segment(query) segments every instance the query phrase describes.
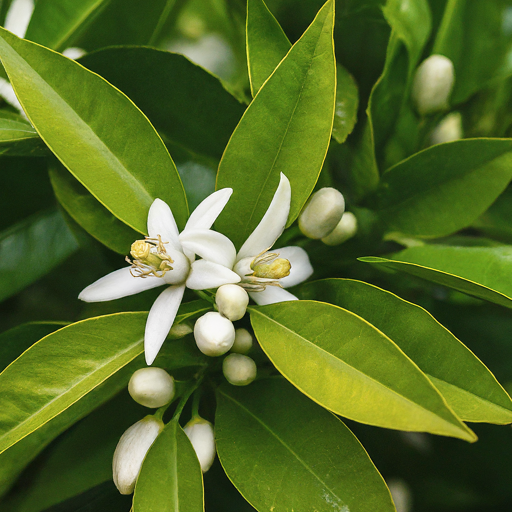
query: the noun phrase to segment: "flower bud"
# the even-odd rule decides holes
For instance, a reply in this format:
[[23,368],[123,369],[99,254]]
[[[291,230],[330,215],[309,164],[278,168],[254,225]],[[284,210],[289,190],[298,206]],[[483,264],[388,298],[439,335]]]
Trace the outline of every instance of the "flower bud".
[[172,326],[169,333],[169,337],[172,339],[178,339],[183,337],[193,332],[193,329],[187,324],[183,323],[179,323]]
[[235,336],[235,330],[231,321],[217,312],[208,312],[197,320],[194,329],[194,336],[199,350],[206,355],[211,356],[219,356],[230,350],[234,342]]
[[213,427],[211,423],[202,418],[194,418],[185,425],[184,430],[190,441],[195,451],[203,473],[207,472],[210,468],[215,458],[216,450]]
[[358,226],[357,219],[353,213],[349,212],[345,212],[339,223],[331,233],[322,239],[322,242],[327,245],[332,246],[338,245],[346,241],[354,236],[357,232]]
[[116,486],[121,494],[130,494],[132,493],[145,456],[151,446],[164,427],[163,421],[157,419],[150,414],[127,429],[118,442],[113,459],[113,479]]
[[327,187],[319,190],[313,194],[299,216],[299,227],[302,233],[306,236],[313,239],[320,239],[328,235],[336,226],[344,213],[345,203],[343,195],[337,190],[333,188]]
[[249,301],[249,297],[246,291],[242,287],[235,284],[227,284],[219,287],[216,293],[216,304],[219,309],[219,312],[229,320],[234,321],[241,319],[245,314]]
[[247,356],[241,354],[233,353],[225,358],[223,362],[223,374],[230,384],[237,386],[244,386],[250,384],[256,378],[257,368],[254,360]]
[[175,390],[174,379],[165,370],[155,367],[150,367],[137,370],[132,376],[128,385],[128,391],[132,398],[138,403],[146,407],[157,408],[169,403],[174,398]]
[[463,137],[462,126],[462,115],[458,112],[452,112],[443,118],[441,121],[432,132],[430,138],[431,145],[455,141],[460,139]]
[[446,57],[441,55],[432,55],[423,61],[416,71],[413,84],[412,97],[418,111],[422,115],[426,115],[444,110],[448,107],[448,100],[454,84],[454,67],[452,61]]
[[231,351],[235,353],[244,354],[248,352],[252,348],[253,342],[253,338],[251,334],[245,328],[240,328],[235,330],[235,338],[234,343],[231,349]]

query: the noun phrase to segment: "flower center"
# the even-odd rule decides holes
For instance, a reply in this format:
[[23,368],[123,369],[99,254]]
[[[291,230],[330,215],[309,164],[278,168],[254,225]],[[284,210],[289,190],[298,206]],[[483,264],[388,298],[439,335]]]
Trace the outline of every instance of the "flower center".
[[266,286],[277,286],[281,287],[279,280],[289,275],[291,267],[289,260],[283,258],[279,258],[279,254],[264,252],[254,258],[251,257],[240,260],[235,266],[235,270],[243,280],[238,284],[249,291],[261,291],[265,290]]
[[170,265],[174,262],[167,252],[165,246],[166,242],[162,242],[161,236],[157,235],[157,239],[145,237],[145,240],[138,240],[133,243],[130,251],[133,261],[126,257],[126,261],[131,264],[131,274],[135,277],[140,277],[144,278],[152,275],[156,277],[163,277],[166,272],[174,268]]

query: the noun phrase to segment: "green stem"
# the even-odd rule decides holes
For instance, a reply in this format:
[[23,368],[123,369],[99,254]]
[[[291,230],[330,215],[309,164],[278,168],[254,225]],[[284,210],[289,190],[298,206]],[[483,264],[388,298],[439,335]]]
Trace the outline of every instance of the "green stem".
[[199,387],[195,392],[193,396],[192,407],[192,418],[200,417],[199,412],[200,399],[201,397],[202,391]]
[[202,382],[203,376],[201,375],[198,379],[184,394],[181,398],[172,419],[175,420],[179,420],[182,412],[188,400],[193,393],[198,389]]
[[203,291],[201,290],[194,290],[197,295],[203,299],[215,305],[215,299],[213,296],[209,295]]

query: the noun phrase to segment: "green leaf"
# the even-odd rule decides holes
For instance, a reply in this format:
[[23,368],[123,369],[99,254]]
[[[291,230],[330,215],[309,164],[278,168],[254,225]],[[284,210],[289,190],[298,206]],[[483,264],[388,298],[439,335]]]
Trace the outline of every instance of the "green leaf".
[[185,194],[176,168],[162,141],[147,119],[126,96],[103,79],[75,62],[49,50],[19,38],[2,29],[0,33],[0,57],[12,84],[31,122],[50,149],[80,182],[108,209],[118,218],[141,233],[145,233],[148,208],[156,197],[160,198],[172,206],[174,215],[179,226],[183,227],[188,215]]
[[383,174],[378,194],[378,208],[390,231],[395,231],[408,235],[423,237],[438,237],[448,235],[468,226],[490,206],[506,187],[512,177],[512,139],[467,139],[435,146],[418,153],[389,169]]
[[326,303],[310,301],[292,301],[251,309],[251,322],[260,345],[278,370],[295,386],[319,404],[336,413],[363,423],[402,430],[429,432],[473,441],[477,438],[452,412],[425,375],[389,338],[356,314]]
[[498,198],[484,214],[471,225],[488,236],[492,237],[505,243],[512,244],[512,189],[508,187]]
[[302,298],[321,300],[346,309],[360,316],[382,332],[401,348],[411,360],[415,362],[442,394],[453,411],[464,421],[483,422],[506,424],[512,422],[512,401],[493,375],[478,358],[449,331],[433,318],[426,310],[395,295],[370,284],[349,279],[328,279],[303,285],[302,289]]
[[73,44],[80,33],[84,31],[94,20],[105,7],[109,4],[110,0],[82,0],[78,2],[71,0],[37,0],[25,37],[27,39],[58,51],[62,51]]
[[452,95],[452,103],[460,103],[466,100],[473,94],[487,85],[491,80],[510,73],[509,53],[512,40],[512,35],[505,25],[509,3],[501,0],[489,2],[474,2],[463,0],[447,0],[443,18],[434,43],[433,53],[444,55],[452,60],[455,70],[456,81]]
[[32,126],[20,116],[6,112],[0,112],[0,155],[19,156],[41,156],[48,153],[48,149]]
[[204,510],[202,471],[193,447],[188,438],[176,420],[171,420],[159,435],[147,454],[137,480],[133,502],[133,512],[200,512]]
[[220,159],[230,136],[244,112],[244,107],[226,90],[218,79],[202,68],[192,63],[184,56],[150,48],[119,47],[101,50],[80,59],[81,64],[102,76],[132,99],[162,134],[173,143],[183,146],[192,152]]
[[247,8],[246,46],[249,77],[252,96],[254,97],[261,87],[291,48],[291,44],[289,40],[278,22],[268,8],[263,0],[248,0]]
[[125,255],[129,253],[131,244],[141,236],[135,231],[114,216],[103,206],[59,163],[55,163],[50,169],[49,174],[56,197],[68,214],[88,233],[115,252]]
[[379,512],[395,511],[389,492],[381,476],[361,444],[348,428],[337,418],[309,400],[282,379],[273,378],[256,382],[245,388],[225,385],[217,389],[217,407],[215,429],[219,458],[228,476],[244,497],[259,511],[286,512],[292,510],[324,512],[338,511]]
[[0,373],[13,361],[19,357],[22,353],[39,340],[48,334],[66,325],[64,322],[30,322],[19,325],[0,334]]
[[48,212],[38,214],[13,226],[0,234],[0,301],[17,293],[43,276],[61,263],[78,248],[77,242],[67,226],[60,212],[52,210]]
[[268,208],[278,184],[281,171],[285,174],[291,182],[292,196],[289,225],[295,220],[314,187],[322,167],[330,141],[334,113],[336,76],[332,36],[334,17],[334,2],[329,0],[320,11],[308,29],[292,48],[260,90],[246,111],[231,138],[220,163],[217,180],[217,188],[230,187],[234,189],[233,195],[217,222],[217,227],[239,247],[254,229]]
[[359,101],[357,86],[351,74],[342,66],[338,64],[336,67],[337,73],[336,105],[332,135],[335,140],[341,144],[345,141],[347,137],[353,130],[357,120],[358,103]]
[[358,258],[362,261],[401,271],[421,278],[459,291],[475,297],[507,307],[512,309],[512,288],[509,277],[512,271],[512,246],[484,247],[465,247],[437,245],[424,245],[426,246],[413,247],[392,255],[390,258],[370,257]]
[[[93,318],[72,324],[40,340],[9,366],[0,375],[0,387],[5,390],[3,397],[3,407],[0,413],[0,453],[8,448],[64,411],[74,403],[143,353],[144,330],[147,312],[122,313]],[[181,307],[175,324],[210,308],[209,302],[197,301]],[[195,350],[193,360],[200,365],[205,360],[199,351]]]

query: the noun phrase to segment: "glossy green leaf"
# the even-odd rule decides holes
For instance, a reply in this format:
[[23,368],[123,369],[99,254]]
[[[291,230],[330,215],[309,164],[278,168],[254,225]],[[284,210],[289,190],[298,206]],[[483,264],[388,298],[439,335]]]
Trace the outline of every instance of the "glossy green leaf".
[[226,90],[218,79],[183,56],[150,48],[119,47],[101,50],[83,57],[79,62],[89,69],[99,74],[130,97],[145,114],[159,131],[172,142],[182,146],[195,153],[220,158],[229,139],[244,111],[244,107]]
[[126,96],[103,79],[75,62],[49,50],[19,38],[2,29],[0,33],[0,57],[12,84],[31,122],[50,149],[80,182],[108,209],[117,217],[141,233],[145,233],[148,208],[156,197],[160,198],[171,205],[178,224],[183,227],[188,215],[185,194],[176,168],[162,141],[147,119]]
[[85,30],[108,4],[111,0],[82,0],[78,2],[71,0],[37,0],[26,34],[25,38],[57,51],[61,51],[72,45],[80,33]]
[[390,231],[395,231],[408,235],[423,237],[438,237],[448,235],[468,226],[488,208],[506,187],[512,178],[512,139],[468,139],[432,147],[418,153],[389,169],[383,174],[378,194],[378,208]]
[[65,169],[60,164],[56,163],[50,169],[50,178],[57,199],[72,219],[91,235],[112,250],[124,255],[129,253],[131,244],[141,236],[135,231],[114,216],[103,206]]
[[275,18],[268,8],[263,0],[248,0],[247,7],[246,46],[249,77],[252,96],[254,97],[261,87],[291,48],[291,44],[288,38]]
[[0,334],[0,372],[4,370],[9,364],[19,357],[22,353],[39,340],[48,334],[66,325],[64,322],[29,322],[17,326]]
[[464,101],[477,91],[485,86],[493,79],[510,73],[509,53],[512,40],[512,34],[506,23],[509,2],[500,0],[488,2],[480,2],[461,0],[447,0],[443,18],[435,40],[433,53],[442,54],[451,59],[454,65],[456,79],[451,103],[459,103]]
[[[65,410],[104,381],[143,353],[144,330],[147,313],[136,312],[134,313],[122,313],[93,318],[75,323],[47,336],[34,345],[0,374],[0,387],[5,390],[3,397],[3,407],[0,413],[0,452],[5,450]],[[202,301],[183,305],[175,322],[179,322],[210,308]],[[203,357],[196,359],[200,365]]]
[[309,400],[282,379],[274,378],[256,382],[245,388],[225,385],[217,389],[217,407],[215,429],[219,458],[228,476],[246,499],[260,512],[314,511],[319,512],[343,511],[366,512],[391,512],[395,511],[390,495],[382,478],[363,447],[349,429],[337,418]]
[[48,149],[32,126],[20,116],[6,112],[0,112],[0,155],[19,156],[41,156],[48,153]]
[[512,244],[512,189],[508,187],[491,206],[488,210],[471,225],[487,235],[505,243]]
[[512,246],[484,247],[465,247],[437,245],[424,245],[426,246],[413,247],[392,255],[391,258],[370,257],[358,258],[362,261],[401,271],[421,278],[512,309],[512,288],[509,277],[512,271]]
[[330,141],[334,113],[336,76],[332,36],[334,17],[334,2],[329,0],[320,11],[308,29],[292,48],[260,90],[246,111],[228,143],[220,164],[217,179],[217,188],[230,187],[234,189],[233,195],[217,222],[217,227],[232,239],[236,246],[240,247],[262,218],[270,203],[279,182],[280,172],[285,173],[291,183],[292,196],[289,225],[295,220],[314,187],[322,167]]
[[177,421],[169,422],[154,443],[146,456],[137,481],[133,501],[133,512],[200,512],[204,510],[202,472],[196,455],[191,443]]
[[363,423],[402,430],[429,432],[473,441],[477,438],[452,412],[429,380],[409,358],[384,334],[356,314],[326,303],[310,301],[292,301],[251,309],[251,322],[260,345],[276,367],[291,383],[316,402],[336,413]]
[[46,274],[61,263],[78,248],[78,244],[65,222],[60,212],[53,210],[30,217],[0,234],[0,301],[15,294]]
[[336,104],[332,136],[339,144],[343,143],[354,128],[357,120],[358,103],[359,101],[357,86],[351,74],[342,66],[338,64],[336,68],[337,72]]
[[456,414],[464,421],[485,422],[506,424],[512,422],[512,401],[493,375],[478,358],[449,331],[433,318],[428,311],[393,294],[370,284],[349,279],[329,279],[305,284],[302,289],[302,298],[321,300],[346,309],[360,316],[382,332],[397,344],[419,367],[438,389]]

